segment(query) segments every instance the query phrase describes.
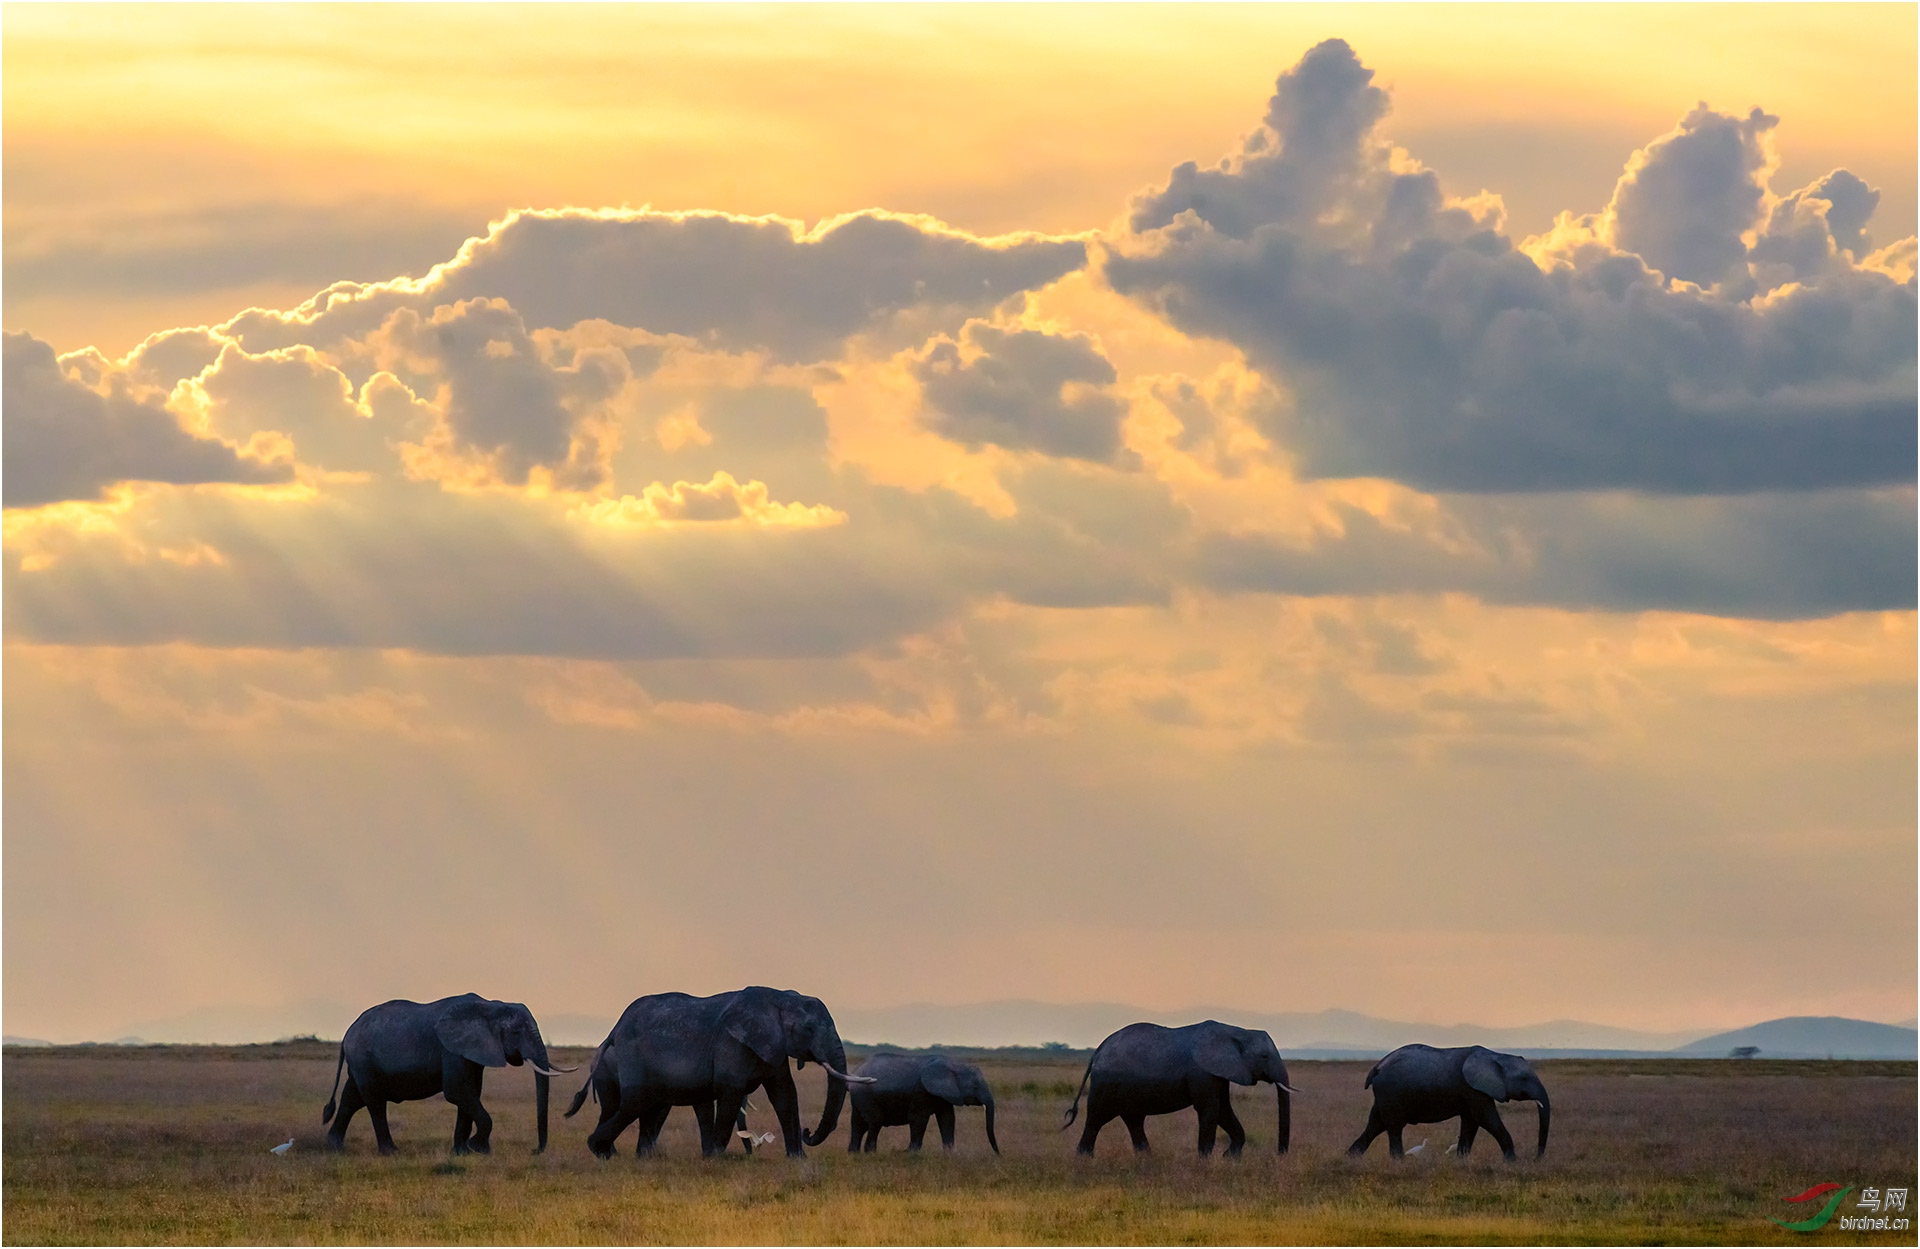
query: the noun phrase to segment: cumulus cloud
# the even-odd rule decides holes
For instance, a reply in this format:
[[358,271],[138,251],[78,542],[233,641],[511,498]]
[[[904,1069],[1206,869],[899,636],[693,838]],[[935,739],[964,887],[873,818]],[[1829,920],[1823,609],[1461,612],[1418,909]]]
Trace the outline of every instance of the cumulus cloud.
[[[377,378],[366,387],[366,403],[358,401],[349,379],[312,349],[299,347],[252,356],[230,342],[214,345],[214,359],[177,382],[184,401],[199,407],[209,427],[232,439],[244,439],[268,432],[288,438],[300,463],[329,472],[360,473],[392,472],[399,466],[398,441],[407,434],[424,437],[431,423],[431,409],[416,411],[391,392],[407,393],[390,375]],[[179,350],[186,362],[160,367],[172,351],[151,352],[144,348],[132,356],[128,373],[132,376],[170,375],[202,358],[197,343]]]
[[911,309],[946,309],[960,317],[1056,279],[1086,263],[1086,243],[1030,233],[986,240],[924,218],[869,211],[823,221],[812,229],[785,218],[620,210],[513,212],[420,281],[335,284],[293,313],[248,312],[224,328],[252,350],[301,342],[322,345],[368,333],[400,307],[425,312],[442,305],[480,298],[504,298],[531,327],[564,329],[588,319],[693,338],[729,350],[764,350],[791,360],[832,356],[841,340]]
[[4,500],[7,509],[31,508],[64,501],[100,499],[109,487],[124,482],[269,484],[292,480],[292,465],[259,457],[220,440],[187,431],[173,414],[154,401],[134,397],[122,383],[100,393],[64,372],[51,346],[25,333],[7,333],[4,338]]
[[1755,107],[1745,119],[1716,113],[1703,102],[1683,119],[1677,129],[1634,154],[1616,188],[1609,212],[1612,241],[1670,277],[1710,287],[1747,258],[1744,236],[1760,218],[1767,174],[1775,162],[1766,138],[1780,120]]
[[557,489],[589,490],[605,479],[608,433],[593,422],[599,404],[621,390],[632,374],[625,354],[611,347],[576,351],[570,365],[555,366],[530,338],[519,314],[502,300],[475,299],[437,308],[428,318],[407,307],[396,310],[376,337],[376,352],[390,353],[396,371],[435,383],[440,419],[424,447],[410,456],[410,467],[420,476],[455,479],[476,477],[512,485],[527,485],[538,468]]
[[1133,205],[1131,229],[1105,262],[1107,280],[1190,332],[1229,340],[1296,394],[1268,431],[1314,476],[1387,476],[1427,490],[1488,492],[1625,488],[1670,493],[1723,493],[1911,483],[1915,459],[1915,295],[1912,283],[1849,262],[1872,200],[1838,172],[1819,184],[1833,197],[1819,215],[1848,245],[1826,244],[1833,263],[1793,285],[1760,285],[1751,274],[1770,258],[1748,254],[1741,236],[1766,218],[1769,117],[1757,112],[1741,120],[1699,109],[1632,161],[1606,214],[1563,221],[1524,251],[1503,233],[1497,202],[1448,199],[1437,179],[1381,136],[1386,98],[1348,46],[1330,39],[1281,77],[1264,126],[1214,170],[1187,164]]
[[1776,201],[1763,230],[1751,250],[1753,280],[1760,288],[1769,290],[1790,282],[1808,282],[1870,259],[1874,254],[1865,227],[1880,199],[1880,192],[1843,168]]
[[976,449],[988,443],[1012,450],[1035,450],[1054,456],[1099,461],[1112,460],[1122,450],[1121,425],[1127,410],[1125,401],[1112,391],[1117,375],[1113,366],[1087,336],[1026,329],[1005,329],[978,321],[969,323],[958,340],[940,337],[915,358],[912,368],[926,402],[925,424],[942,436]]
[[[1875,191],[1842,170],[1784,198],[1770,193],[1772,119],[1696,110],[1629,164],[1607,209],[1515,247],[1493,197],[1458,200],[1381,133],[1389,99],[1349,48],[1332,40],[1282,77],[1260,128],[1216,168],[1186,165],[1137,201],[1098,274],[1055,280],[1085,263],[1086,241],[1027,235],[981,240],[921,219],[866,212],[805,228],[783,219],[636,211],[515,213],[424,278],[337,284],[303,308],[156,334],[121,361],[8,340],[7,501],[92,498],[119,479],[303,481],[300,499],[159,491],[87,526],[13,521],[6,546],[8,636],[58,642],[390,647],[433,653],[623,658],[835,655],[896,645],[986,601],[1069,610],[1177,603],[1183,594],[1466,594],[1498,602],[1798,617],[1913,604],[1913,337],[1912,248],[1871,250]],[[1174,690],[1142,687],[1123,701],[1168,724],[1189,716]],[[27,392],[57,395],[85,419],[15,418]]]
[[738,524],[743,526],[813,528],[845,523],[846,514],[828,506],[773,502],[764,481],[737,482],[728,472],[719,471],[706,483],[679,481],[670,486],[657,482],[648,486],[640,496],[626,495],[618,499],[604,499],[575,508],[571,515],[598,524],[651,528],[684,525]]

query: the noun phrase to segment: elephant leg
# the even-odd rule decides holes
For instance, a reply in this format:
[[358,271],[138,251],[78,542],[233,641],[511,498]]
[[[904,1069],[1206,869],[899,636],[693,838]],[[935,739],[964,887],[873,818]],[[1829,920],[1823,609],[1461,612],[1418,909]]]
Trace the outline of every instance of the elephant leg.
[[[804,1157],[803,1138],[797,1092],[790,1070],[782,1065],[775,1076],[762,1084],[783,1132],[786,1154],[790,1157]],[[730,1115],[737,1108],[738,1098],[725,1107]]]
[[929,1117],[924,1113],[918,1113],[910,1121],[910,1137],[909,1150],[913,1152],[919,1152],[922,1148]]
[[1481,1122],[1480,1126],[1484,1127],[1500,1146],[1505,1160],[1509,1162],[1517,1161],[1511,1136],[1505,1127],[1496,1106],[1489,1101],[1484,1110],[1479,1116]]
[[601,1122],[589,1136],[587,1141],[590,1151],[603,1161],[612,1157],[614,1143],[620,1133],[640,1116],[644,1105],[643,1096],[637,1084],[624,1084],[619,1107],[612,1114],[605,1114]]
[[1077,1147],[1077,1153],[1090,1156],[1095,1152],[1095,1144],[1099,1131],[1119,1113],[1111,1103],[1111,1098],[1104,1090],[1096,1088],[1089,1097],[1086,1118],[1081,1139]]
[[1475,1139],[1479,1131],[1479,1126],[1471,1112],[1462,1113],[1459,1135],[1456,1150],[1457,1156],[1464,1157],[1469,1155]]
[[369,1099],[365,1105],[372,1125],[380,1154],[393,1154],[398,1152],[393,1140],[388,1126],[386,1108],[387,1102],[383,1099]]
[[491,1117],[476,1098],[460,1109],[457,1115],[454,1136],[453,1152],[457,1154],[471,1153],[490,1154]]
[[[709,1112],[715,1125],[712,1131],[712,1149],[706,1152],[707,1156],[726,1153],[731,1133],[717,1125],[732,1123],[739,1114],[745,1095],[739,1091],[721,1089]],[[797,1094],[794,1100],[794,1123],[798,1125]],[[778,1100],[771,1092],[768,1097],[778,1106]],[[781,1115],[783,1130],[786,1126],[786,1117]]]
[[934,1108],[934,1116],[938,1124],[944,1151],[951,1152],[955,1147],[955,1116],[952,1106],[944,1103]]
[[850,1130],[848,1152],[857,1153],[861,1151],[863,1139],[867,1132],[866,1122],[860,1111],[858,1104],[854,1103],[850,1110]]
[[1150,1146],[1144,1129],[1145,1119],[1144,1113],[1127,1113],[1120,1116],[1128,1130],[1136,1153],[1150,1153]]
[[716,1115],[715,1102],[696,1102],[692,1108],[699,1127],[704,1157],[716,1152],[724,1152],[727,1142],[724,1137],[716,1133]]
[[880,1131],[880,1125],[876,1123],[869,1126],[868,1132],[863,1150],[869,1153],[876,1152]]
[[1231,1093],[1224,1094],[1220,1106],[1220,1126],[1226,1131],[1228,1138],[1228,1145],[1225,1152],[1227,1157],[1238,1157],[1242,1151],[1246,1140],[1245,1130],[1234,1111],[1231,1102]]
[[1363,1156],[1371,1144],[1380,1134],[1387,1129],[1376,1105],[1370,1112],[1367,1123],[1361,1135],[1353,1142],[1348,1151],[1351,1157]]
[[663,1103],[648,1106],[637,1121],[635,1157],[645,1157],[654,1152],[661,1131],[670,1114],[671,1106]]
[[348,1122],[357,1111],[366,1106],[358,1086],[349,1075],[342,1093],[339,1106],[328,1133],[328,1147],[336,1151],[343,1150]]
[[1213,1097],[1204,1096],[1196,1100],[1195,1105],[1198,1121],[1197,1149],[1200,1156],[1206,1157],[1211,1155],[1216,1141],[1216,1134],[1219,1123],[1219,1110],[1217,1101]]
[[1397,1160],[1404,1157],[1402,1134],[1402,1125],[1390,1125],[1386,1128],[1388,1141],[1390,1157]]
[[[491,1116],[480,1103],[483,1066],[462,1059],[457,1066],[450,1063],[443,1076],[443,1098],[458,1109],[453,1150],[457,1154],[471,1152],[485,1154],[490,1152]],[[470,1127],[472,1134],[470,1140],[465,1133]]]
[[737,1114],[733,1125],[735,1130],[734,1134],[742,1140],[743,1147],[747,1155],[751,1156],[754,1151],[754,1143],[749,1129],[745,1111],[745,1101]]

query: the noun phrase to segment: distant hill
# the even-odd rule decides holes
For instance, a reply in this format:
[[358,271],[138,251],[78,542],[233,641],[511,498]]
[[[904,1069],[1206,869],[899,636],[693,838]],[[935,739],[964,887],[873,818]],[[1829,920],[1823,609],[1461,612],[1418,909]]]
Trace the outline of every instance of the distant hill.
[[1787,1017],[1724,1033],[1714,1034],[1678,1048],[1677,1053],[1702,1056],[1723,1056],[1736,1047],[1757,1046],[1761,1057],[1915,1059],[1920,1052],[1920,1033],[1913,1028],[1838,1017]]

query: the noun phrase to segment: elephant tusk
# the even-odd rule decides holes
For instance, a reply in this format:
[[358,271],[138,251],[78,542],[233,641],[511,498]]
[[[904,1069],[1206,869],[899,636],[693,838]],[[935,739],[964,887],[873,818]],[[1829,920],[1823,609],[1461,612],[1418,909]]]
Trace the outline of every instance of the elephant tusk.
[[818,1063],[829,1073],[845,1082],[852,1084],[869,1084],[878,1083],[877,1078],[852,1075],[842,1072],[825,1063]]
[[573,1073],[579,1070],[578,1066],[553,1069],[545,1068],[536,1063],[528,1063],[538,1072],[549,1077]]
[[1297,1094],[1302,1091],[1289,1085],[1277,1082],[1278,1087],[1286,1091],[1291,1094]]

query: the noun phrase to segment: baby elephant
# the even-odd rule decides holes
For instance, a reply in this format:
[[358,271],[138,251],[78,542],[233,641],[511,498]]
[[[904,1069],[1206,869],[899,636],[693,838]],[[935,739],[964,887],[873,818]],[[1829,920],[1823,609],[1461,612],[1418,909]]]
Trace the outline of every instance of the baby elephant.
[[1375,1102],[1364,1131],[1349,1149],[1350,1156],[1361,1156],[1381,1132],[1387,1133],[1391,1157],[1402,1158],[1402,1129],[1409,1123],[1436,1123],[1458,1116],[1462,1122],[1456,1152],[1466,1157],[1480,1128],[1484,1128],[1497,1140],[1508,1162],[1516,1159],[1512,1140],[1494,1103],[1526,1099],[1538,1103],[1538,1156],[1545,1155],[1551,1114],[1547,1092],[1528,1062],[1523,1057],[1491,1051],[1480,1046],[1442,1049],[1416,1044],[1399,1048],[1381,1059],[1369,1073],[1364,1086],[1372,1088]]
[[995,1102],[990,1088],[978,1067],[941,1055],[915,1056],[881,1052],[870,1057],[852,1074],[872,1078],[876,1083],[854,1085],[851,1092],[851,1134],[848,1152],[874,1151],[882,1127],[910,1125],[910,1150],[921,1150],[929,1116],[938,1121],[943,1148],[951,1152],[955,1142],[954,1105],[984,1105],[986,1136],[995,1153],[999,1152],[994,1128]]

